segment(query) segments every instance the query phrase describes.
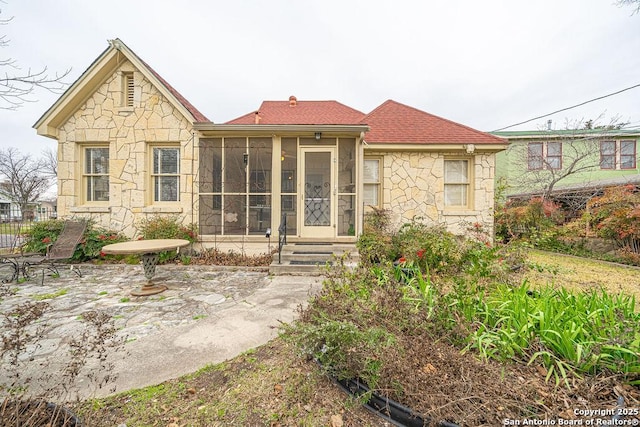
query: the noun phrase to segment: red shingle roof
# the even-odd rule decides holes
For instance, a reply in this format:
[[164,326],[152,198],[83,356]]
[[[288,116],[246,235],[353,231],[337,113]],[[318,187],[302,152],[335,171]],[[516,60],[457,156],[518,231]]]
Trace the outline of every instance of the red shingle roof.
[[274,125],[358,125],[365,114],[336,101],[299,101],[294,97],[290,97],[290,101],[264,101],[257,112],[253,112],[234,119],[225,124],[256,124],[256,114],[259,118],[259,124]]
[[361,119],[361,123],[369,125],[370,131],[365,134],[365,142],[370,143],[395,143],[435,144],[462,143],[485,144],[507,143],[504,139],[494,136],[428,113],[392,100],[388,100]]
[[166,88],[193,116],[196,122],[210,122],[210,120],[203,114],[185,98],[163,78],[152,68],[144,61],[138,56],[138,58],[148,69]]

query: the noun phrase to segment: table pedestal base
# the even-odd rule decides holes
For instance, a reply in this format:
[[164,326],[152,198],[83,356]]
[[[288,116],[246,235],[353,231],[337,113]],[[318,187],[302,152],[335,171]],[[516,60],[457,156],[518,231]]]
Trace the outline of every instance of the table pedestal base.
[[147,283],[140,288],[132,291],[130,295],[137,296],[147,296],[157,294],[167,290],[167,286],[161,285],[156,285],[151,283]]
[[167,289],[167,286],[154,284],[150,281],[154,276],[156,267],[159,257],[158,253],[146,253],[141,256],[145,276],[147,280],[147,284],[143,285],[142,287],[131,292],[131,295],[136,296],[148,296],[163,292]]

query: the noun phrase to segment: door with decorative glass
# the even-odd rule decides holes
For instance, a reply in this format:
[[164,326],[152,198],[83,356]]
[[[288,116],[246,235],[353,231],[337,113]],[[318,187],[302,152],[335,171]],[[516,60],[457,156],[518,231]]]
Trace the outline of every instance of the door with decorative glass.
[[300,210],[301,216],[300,237],[313,238],[331,238],[335,237],[334,218],[335,205],[334,170],[335,149],[324,147],[302,148],[302,166],[301,170],[302,180],[301,203],[304,208]]

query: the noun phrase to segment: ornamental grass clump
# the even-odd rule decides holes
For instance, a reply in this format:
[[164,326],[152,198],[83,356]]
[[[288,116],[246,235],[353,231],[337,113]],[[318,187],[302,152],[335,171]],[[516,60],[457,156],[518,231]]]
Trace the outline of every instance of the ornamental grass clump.
[[635,300],[633,296],[611,295],[603,290],[576,293],[563,289],[555,289],[550,286],[533,290],[525,283],[516,288],[506,285],[498,285],[493,289],[483,292],[477,289],[453,292],[447,296],[447,306],[452,310],[452,318],[463,317],[472,327],[466,339],[466,350],[477,350],[483,357],[504,360],[515,358],[526,358],[529,364],[537,360],[542,363],[547,371],[547,380],[553,377],[557,383],[563,381],[568,385],[569,374],[594,374],[606,370],[627,375],[631,381],[637,383],[640,375],[640,314],[635,312]]

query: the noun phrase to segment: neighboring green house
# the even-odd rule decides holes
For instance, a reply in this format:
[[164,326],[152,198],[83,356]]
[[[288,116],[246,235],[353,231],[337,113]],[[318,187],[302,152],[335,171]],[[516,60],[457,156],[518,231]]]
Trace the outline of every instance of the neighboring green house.
[[640,136],[640,130],[601,129],[583,130],[515,131],[494,132],[494,135],[506,138],[509,142],[508,149],[496,154],[496,182],[504,181],[506,185],[505,196],[509,198],[521,198],[544,195],[562,199],[581,194],[587,197],[608,186],[630,184],[640,184],[640,178],[637,159],[637,147]]

